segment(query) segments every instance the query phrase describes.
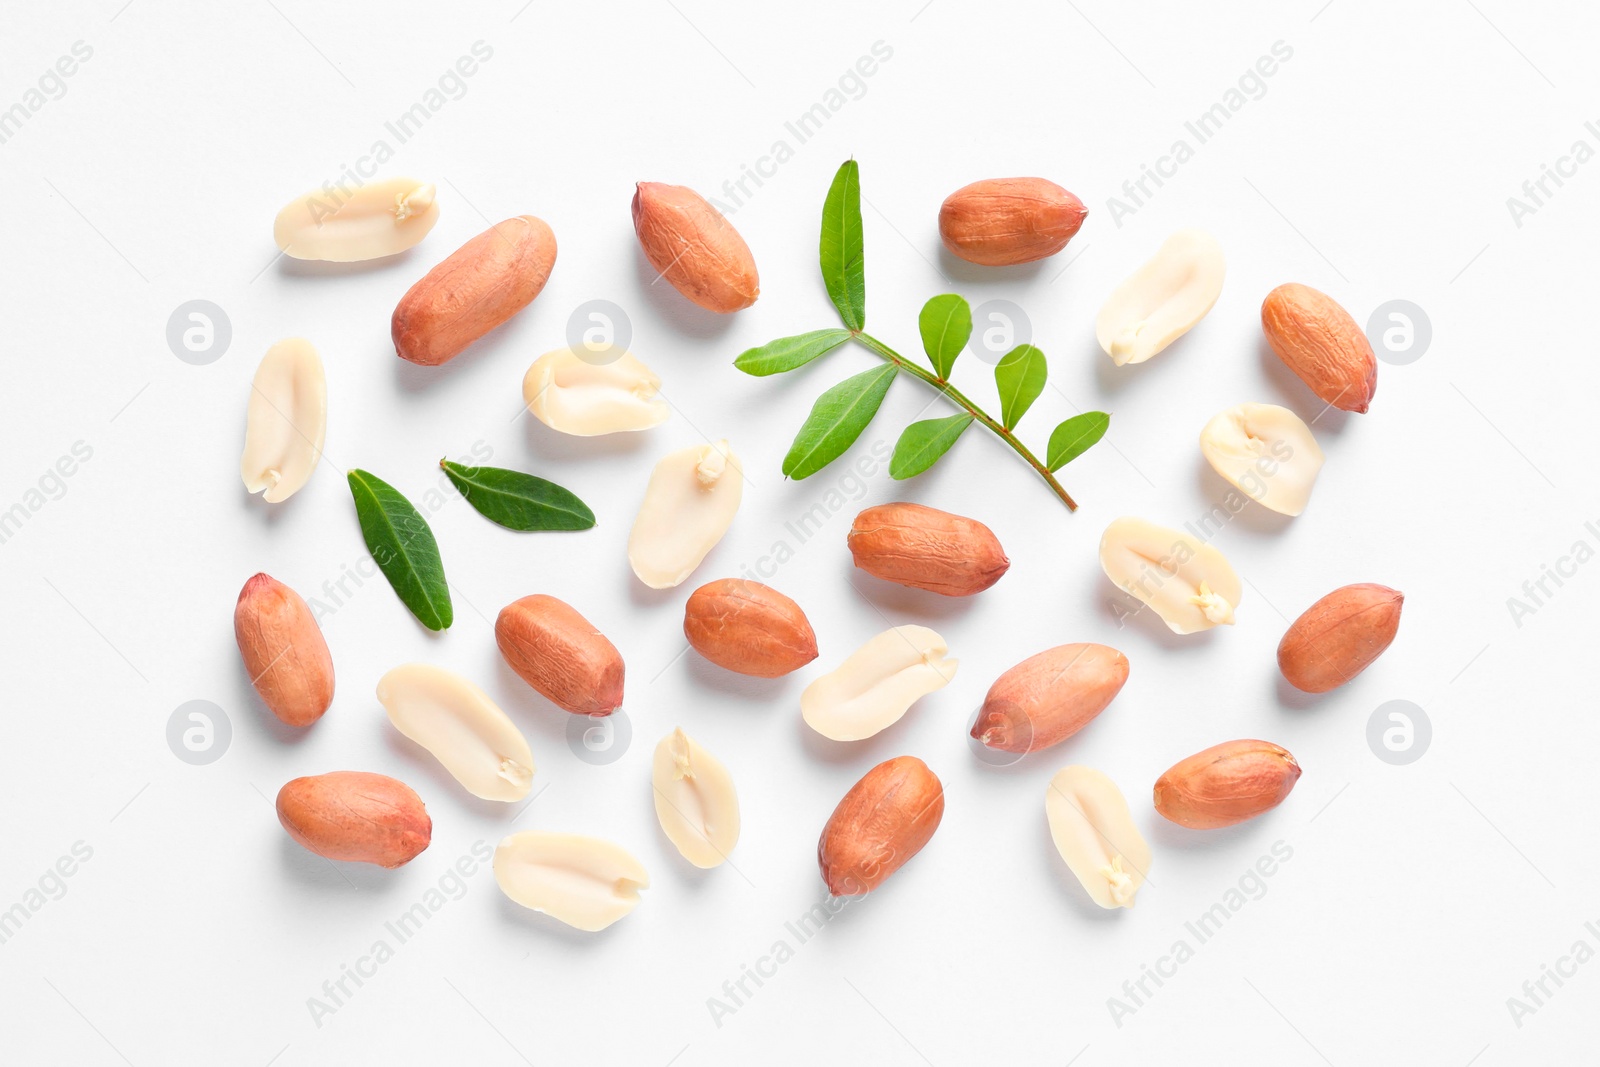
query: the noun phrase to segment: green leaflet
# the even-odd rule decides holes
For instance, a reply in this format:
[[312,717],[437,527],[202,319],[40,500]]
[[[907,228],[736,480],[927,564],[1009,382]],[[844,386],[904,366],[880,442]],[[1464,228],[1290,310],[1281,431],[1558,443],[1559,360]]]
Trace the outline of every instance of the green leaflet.
[[884,364],[853,376],[827,390],[816,402],[783,461],[783,472],[786,477],[804,479],[835,460],[857,439],[876,413],[898,369],[894,364]]
[[437,544],[425,520],[402,494],[385,482],[367,472],[353,468],[347,475],[362,533],[371,554],[403,603],[425,627],[436,631],[449,628],[453,620],[453,608]]
[[865,290],[863,241],[858,164],[852,159],[840,166],[826,196],[823,214],[820,243],[821,269],[826,288],[845,325],[852,330],[863,330],[865,321]]
[[943,294],[932,298],[926,303],[919,316],[919,327],[924,347],[940,381],[948,379],[954,363],[970,337],[972,326],[971,310],[966,300],[957,294]]
[[898,480],[910,478],[927,470],[944,455],[974,420],[974,415],[964,413],[952,416],[916,422],[906,428],[897,442],[889,468],[891,477]]
[[1046,463],[1047,469],[1054,472],[1086,451],[1100,440],[1108,430],[1110,416],[1105,412],[1093,411],[1074,416],[1060,423],[1053,431],[1048,443]]
[[994,371],[1001,402],[1002,422],[1007,430],[1013,429],[1042,391],[1047,378],[1047,362],[1043,353],[1034,346],[1024,344],[1014,349],[1001,359]]
[[762,346],[745,351],[735,361],[736,368],[752,376],[765,376],[794,370],[825,354],[850,338],[850,330],[829,328],[772,341]]
[[510,529],[521,531],[568,531],[588,529],[596,525],[593,513],[577,496],[557,484],[523,472],[491,467],[472,467],[441,459],[440,465],[455,486],[472,506],[491,521]]

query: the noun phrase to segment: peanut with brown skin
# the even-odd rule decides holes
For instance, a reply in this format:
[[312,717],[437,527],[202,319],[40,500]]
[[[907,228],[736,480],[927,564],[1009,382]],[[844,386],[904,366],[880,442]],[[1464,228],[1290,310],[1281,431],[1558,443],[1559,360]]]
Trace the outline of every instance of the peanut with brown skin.
[[942,242],[953,255],[973,263],[989,266],[1011,265],[1039,260],[1058,253],[1080,229],[1088,212],[1079,198],[1060,186],[1041,177],[991,179],[975,182],[954,192],[944,201],[939,214],[939,228]]
[[759,280],[754,259],[742,236],[716,208],[690,188],[659,183],[638,182],[632,205],[633,222],[640,245],[651,265],[684,296],[701,307],[717,313],[731,313],[753,305],[759,293]]
[[1263,301],[1261,312],[1263,332],[1272,350],[1324,402],[1346,411],[1366,413],[1376,389],[1377,361],[1367,337],[1351,315],[1330,297],[1306,285],[1291,283],[1275,287]]
[[815,635],[803,611],[794,601],[762,583],[741,579],[723,579],[704,584],[692,594],[685,605],[684,632],[688,641],[702,656],[721,667],[745,675],[768,678],[783,676],[815,660],[818,654]]
[[528,214],[504,221],[472,239],[432,269],[406,292],[392,314],[391,333],[397,355],[411,362],[432,367],[451,360],[478,339],[506,322],[539,296],[552,270],[557,252],[554,234],[545,222]]
[[1297,688],[1310,693],[1323,693],[1344,684],[1363,671],[1389,647],[1396,635],[1405,596],[1397,590],[1378,584],[1364,583],[1341,587],[1321,598],[1292,623],[1278,646],[1278,663],[1284,678]]
[[1280,746],[1260,740],[1238,740],[1219,744],[1181,760],[1160,777],[1154,787],[1154,806],[1168,820],[1191,829],[1216,829],[1246,821],[1278,806],[1290,793],[1302,773],[1293,756]]
[[495,625],[496,641],[506,662],[530,686],[557,705],[574,714],[607,716],[622,705],[625,669],[623,659],[614,645],[570,605],[550,595],[534,594],[515,601],[500,612]]
[[419,796],[404,783],[380,774],[351,771],[340,771],[294,779],[283,786],[276,799],[276,810],[281,824],[294,840],[315,854],[334,860],[371,863],[390,869],[404,865],[427,848],[431,838],[432,822]]
[[334,669],[330,651],[308,605],[295,591],[265,573],[258,573],[245,583],[236,602],[233,627],[243,663],[259,696],[276,717],[289,726],[306,727],[316,722],[329,708],[334,694]]
[[823,878],[832,896],[859,895],[875,889],[926,845],[942,820],[944,800],[941,782],[921,760],[908,755],[886,761],[873,768],[846,794],[829,819],[818,842],[818,860]]
[[996,750],[1024,754],[1059,744],[1083,729],[1111,703],[1128,679],[1129,663],[1121,652],[1100,644],[1079,643],[1058,646],[1030,657],[1005,672],[990,688],[971,731],[971,737]]
[[1010,562],[994,533],[981,522],[922,505],[898,502],[867,508],[856,517],[847,540],[856,566],[877,578],[949,596],[969,596],[989,588],[1006,573]]

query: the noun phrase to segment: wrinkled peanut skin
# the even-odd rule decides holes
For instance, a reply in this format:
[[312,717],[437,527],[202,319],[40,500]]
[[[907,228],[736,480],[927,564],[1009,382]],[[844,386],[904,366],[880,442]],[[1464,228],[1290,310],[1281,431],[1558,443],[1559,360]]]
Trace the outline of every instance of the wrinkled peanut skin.
[[1154,805],[1159,814],[1173,822],[1191,829],[1216,829],[1246,821],[1278,806],[1288,795],[1301,775],[1301,768],[1290,753],[1278,745],[1258,740],[1238,740],[1216,745],[1180,761],[1159,778],[1154,787]]
[[1261,307],[1262,330],[1273,352],[1325,402],[1346,411],[1365,414],[1376,391],[1377,361],[1367,337],[1351,315],[1330,297],[1303,284],[1291,283],[1278,286],[1268,294]]
[[941,782],[921,760],[908,755],[882,762],[867,773],[843,798],[824,828],[818,846],[819,869],[832,896],[861,895],[876,888],[925,846],[942,820],[945,803]]
[[742,579],[722,579],[700,586],[685,604],[684,632],[688,641],[702,656],[721,667],[745,675],[768,678],[783,676],[813,661],[819,655],[814,632],[802,609],[792,599],[761,583]]
[[289,726],[306,727],[318,721],[330,706],[334,692],[334,671],[331,653],[308,605],[295,591],[264,573],[257,573],[244,584],[236,603],[233,626],[242,661],[259,696],[276,717]]
[[846,539],[856,566],[874,576],[891,582],[954,597],[974,595],[994,585],[1009,569],[1009,560],[994,533],[981,522],[918,504],[899,502],[869,507],[857,516]]
[[684,296],[701,307],[717,313],[731,313],[753,305],[759,293],[759,280],[753,255],[741,235],[719,211],[697,193],[687,187],[648,182],[638,182],[632,204],[633,221],[640,245],[653,268]]
[[1074,735],[1100,714],[1121,691],[1129,675],[1129,661],[1120,651],[1100,644],[1080,643],[1058,646],[1035,655],[1006,671],[990,688],[971,731],[971,736],[993,749],[1024,754],[1053,746]]
[[1062,187],[1043,178],[1006,178],[977,181],[958,190],[944,201],[939,212],[939,231],[944,245],[954,256],[979,265],[1000,266],[1032,262],[1058,253],[1080,229],[1088,212],[1080,199]]
[[275,803],[279,820],[292,839],[310,851],[333,860],[371,863],[390,869],[402,866],[429,847],[432,823],[419,796],[404,783],[380,774],[351,771],[340,771],[295,779],[282,786]]
[[538,594],[521,598],[501,610],[495,625],[496,642],[506,662],[525,682],[555,704],[575,714],[608,716],[623,703],[625,663],[615,646],[571,606],[552,596]]
[[1387,649],[1397,634],[1404,598],[1401,592],[1379,584],[1365,583],[1339,587],[1313,604],[1289,628],[1278,646],[1278,664],[1283,675],[1294,687],[1309,693],[1324,693],[1346,683],[1363,671]]
[[453,359],[475,341],[511,318],[539,296],[553,268],[557,251],[555,237],[548,224],[535,217],[526,215],[507,220],[476,236],[436,266],[408,290],[392,313],[391,332],[397,355],[415,364],[435,366]]

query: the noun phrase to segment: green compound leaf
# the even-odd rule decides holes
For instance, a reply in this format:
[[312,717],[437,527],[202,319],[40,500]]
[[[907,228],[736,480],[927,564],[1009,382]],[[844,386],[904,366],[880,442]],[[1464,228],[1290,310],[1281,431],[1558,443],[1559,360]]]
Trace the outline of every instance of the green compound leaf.
[[836,348],[851,336],[850,331],[838,328],[828,328],[791,337],[781,338],[743,352],[735,361],[736,368],[753,376],[764,376],[792,371]]
[[1014,349],[1000,360],[995,369],[995,377],[1001,400],[1002,422],[1007,430],[1013,429],[1042,391],[1047,377],[1047,362],[1044,353],[1034,346],[1025,344]]
[[472,467],[442,459],[439,464],[454,485],[474,508],[493,522],[513,530],[524,531],[570,531],[587,529],[596,525],[593,513],[575,494],[552,482],[523,472],[493,467]]
[[1110,417],[1106,412],[1092,411],[1075,416],[1060,423],[1053,431],[1048,442],[1046,465],[1048,470],[1054,472],[1082,454],[1099,441],[1107,431]]
[[863,330],[865,321],[865,290],[863,237],[858,164],[850,159],[839,168],[825,199],[820,242],[821,269],[826,288],[845,325],[852,330]]
[[352,469],[347,476],[362,533],[369,550],[400,599],[424,626],[436,631],[449,628],[453,621],[453,608],[437,544],[425,520],[402,494],[385,482],[366,471]]
[[783,472],[786,477],[804,479],[837,459],[858,438],[877,412],[898,370],[894,364],[884,364],[846,379],[825,392],[816,402],[783,461]]
[[897,443],[889,468],[891,477],[897,480],[907,479],[926,471],[944,455],[974,420],[974,415],[964,413],[952,416],[916,422],[906,427]]
[[971,310],[966,300],[958,294],[943,294],[932,298],[926,303],[919,316],[919,326],[924,348],[940,380],[947,380],[954,363],[970,337],[972,326]]

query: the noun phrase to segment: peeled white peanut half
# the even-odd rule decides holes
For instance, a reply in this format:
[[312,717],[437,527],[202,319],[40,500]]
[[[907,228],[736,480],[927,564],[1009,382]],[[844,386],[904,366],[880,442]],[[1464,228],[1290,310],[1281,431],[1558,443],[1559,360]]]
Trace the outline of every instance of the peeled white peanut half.
[[948,658],[947,642],[931,628],[910,625],[892,628],[870,639],[833,671],[814,680],[800,695],[803,720],[821,735],[837,741],[852,741],[871,737],[899,720],[916,700],[947,685],[954,677],[960,661]]
[[1105,909],[1134,906],[1136,894],[1144,882],[1153,854],[1134,824],[1127,802],[1114,783],[1103,772],[1084,766],[1068,766],[1057,773],[1047,785],[1046,812],[1051,835],[1058,852],[1096,904]]
[[740,814],[734,783],[725,766],[679,728],[664,738],[655,749],[652,766],[652,782],[656,815],[665,834],[686,860],[703,869],[720,865],[739,840]]
[[608,353],[609,362],[591,362],[569,348],[546,353],[534,361],[523,379],[523,395],[526,406],[540,421],[560,432],[578,436],[591,436],[648,429],[666,420],[670,413],[669,405],[657,395],[662,380],[641,361],[628,352]]
[[509,718],[481,689],[456,674],[430,665],[414,663],[393,668],[379,680],[376,696],[399,732],[429,751],[469,792],[481,799],[511,802],[526,796],[536,769],[526,740]]
[[676,587],[690,575],[725,534],[739,508],[743,486],[742,466],[725,439],[713,445],[694,446],[670,453],[655,466],[629,537],[628,558],[638,578],[653,589]]
[[302,338],[280,341],[269,349],[255,373],[248,405],[245,441],[240,474],[249,493],[265,491],[263,499],[274,503],[287,499],[306,484],[321,458],[326,428],[327,392],[323,366],[315,347]]
[[396,178],[364,185],[352,191],[337,188],[314,190],[291,201],[276,216],[273,238],[284,253],[295,259],[341,262],[363,261],[393,255],[418,244],[438,220],[435,185],[406,178]]
[[1218,474],[1261,505],[1291,517],[1303,513],[1325,458],[1308,425],[1290,410],[1277,405],[1246,403],[1228,409],[1214,416],[1201,431],[1200,444],[1203,455]]
[[1241,581],[1221,551],[1187,534],[1129,516],[1112,521],[1103,533],[1099,548],[1100,563],[1108,577],[1121,589],[1153,608],[1174,633],[1187,634],[1234,622],[1234,610],[1242,596]]
[[1117,287],[1098,313],[1095,329],[1100,346],[1118,366],[1146,361],[1175,341],[1207,315],[1220,295],[1226,270],[1221,246],[1211,234],[1197,229],[1185,229],[1172,234],[1151,258]]
[[649,887],[649,876],[640,862],[619,846],[604,840],[565,833],[529,831],[506,836],[499,844],[493,857],[493,870],[498,885],[508,898],[523,906],[545,914],[575,928],[591,932],[602,930],[630,913],[639,902],[639,891]]

